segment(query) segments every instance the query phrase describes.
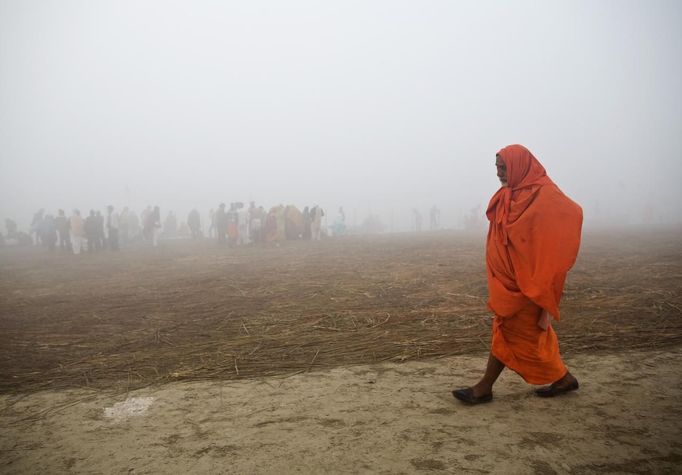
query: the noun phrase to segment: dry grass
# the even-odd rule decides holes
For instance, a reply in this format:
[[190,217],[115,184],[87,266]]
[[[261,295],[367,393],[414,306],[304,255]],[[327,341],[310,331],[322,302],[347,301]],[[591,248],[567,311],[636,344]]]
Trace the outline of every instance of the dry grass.
[[[175,380],[254,378],[266,375],[285,375],[331,366],[486,352],[489,343],[490,319],[485,304],[486,292],[482,236],[451,232],[347,238],[316,243],[290,242],[281,247],[225,249],[208,242],[174,242],[156,250],[137,248],[120,252],[81,256],[47,255],[42,249],[0,250],[0,392],[25,392],[82,386],[123,390]],[[615,350],[682,344],[682,243],[679,230],[595,233],[586,235],[578,263],[570,275],[562,308],[563,322],[557,326],[563,352]]]

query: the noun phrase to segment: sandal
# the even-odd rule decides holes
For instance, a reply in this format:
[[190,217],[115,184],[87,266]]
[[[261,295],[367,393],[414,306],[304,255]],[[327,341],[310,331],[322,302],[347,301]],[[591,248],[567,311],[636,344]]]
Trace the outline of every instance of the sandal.
[[457,399],[465,403],[472,405],[491,402],[492,400],[492,393],[477,397],[473,396],[475,395],[472,387],[453,390],[452,392],[453,396]]
[[579,389],[579,385],[577,380],[575,380],[567,386],[562,387],[554,383],[548,386],[543,387],[535,390],[535,394],[540,397],[552,397],[556,396],[572,391]]

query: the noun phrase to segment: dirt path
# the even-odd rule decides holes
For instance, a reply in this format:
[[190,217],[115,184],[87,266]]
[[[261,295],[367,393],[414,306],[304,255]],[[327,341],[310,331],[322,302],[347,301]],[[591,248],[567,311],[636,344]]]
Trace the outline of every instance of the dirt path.
[[512,373],[504,372],[491,405],[464,407],[449,395],[454,384],[474,382],[485,361],[483,357],[459,357],[421,362],[346,367],[279,378],[203,383],[177,383],[128,393],[128,403],[149,404],[147,410],[134,415],[114,414],[127,395],[75,390],[0,397],[0,473],[422,473],[675,473],[682,467],[682,377],[679,369],[682,347],[673,350],[573,357],[567,362],[581,380],[581,391],[549,401],[534,397],[532,389]]

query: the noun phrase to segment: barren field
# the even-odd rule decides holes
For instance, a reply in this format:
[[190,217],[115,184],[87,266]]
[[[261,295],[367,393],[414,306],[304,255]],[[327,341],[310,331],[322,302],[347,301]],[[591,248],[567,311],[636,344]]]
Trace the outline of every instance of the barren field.
[[[157,399],[194,396],[184,420],[204,411],[195,441],[214,440],[182,456],[185,471],[240,473],[289,470],[275,459],[292,453],[290,471],[382,472],[449,471],[452,466],[484,472],[524,472],[657,471],[674,471],[682,461],[679,424],[666,425],[669,418],[680,420],[680,374],[678,362],[682,335],[682,233],[678,230],[587,232],[576,266],[568,278],[558,331],[563,354],[580,380],[589,367],[593,386],[607,393],[583,397],[583,390],[565,399],[587,417],[614,423],[615,431],[635,430],[623,444],[652,447],[637,454],[635,465],[626,461],[631,454],[620,443],[579,460],[558,460],[566,453],[538,450],[552,445],[553,431],[581,431],[580,426],[566,422],[543,433],[542,424],[555,424],[547,415],[547,403],[528,396],[517,376],[505,373],[496,395],[515,387],[511,396],[496,397],[497,412],[486,413],[485,406],[470,409],[460,437],[464,448],[488,436],[497,416],[509,434],[521,434],[524,419],[538,423],[516,461],[505,466],[472,449],[451,463],[433,455],[436,446],[456,451],[451,432],[432,440],[427,435],[430,417],[439,428],[450,415],[465,410],[448,396],[452,385],[473,383],[482,365],[489,341],[490,317],[485,305],[484,236],[455,232],[349,237],[319,242],[288,242],[278,247],[219,248],[212,242],[166,241],[157,250],[140,247],[89,255],[51,255],[42,249],[0,249],[0,408],[5,426],[0,454],[6,471],[173,472],[174,465],[147,450],[130,457],[142,448],[129,440],[122,455],[113,458],[97,452],[96,445],[79,453],[84,420],[96,421],[91,437],[104,437],[114,429],[101,417],[102,405],[147,393]],[[391,431],[402,430],[405,444],[369,445],[386,464],[376,466],[367,459],[352,465],[355,439],[329,436],[354,424],[385,425],[387,441]],[[217,445],[213,437],[228,426],[207,425],[213,411],[225,410],[223,398],[238,398],[239,416],[257,424],[251,427],[230,419],[229,428],[245,431],[238,444]],[[156,413],[153,426],[134,429],[159,435],[156,444],[169,452],[179,441],[173,422]],[[301,405],[319,404],[325,420],[319,441],[310,430]],[[409,427],[392,426],[379,406],[415,418],[424,435],[409,434]],[[288,450],[271,450],[256,441],[276,437],[277,430],[304,436],[281,442]],[[328,459],[309,455],[323,439],[327,450],[350,451],[331,466]],[[588,449],[590,437],[613,439],[607,431],[579,434]],[[629,371],[631,391],[620,383],[617,371]],[[420,397],[404,391],[401,379],[422,390]],[[617,419],[634,408],[642,413],[638,420]],[[503,422],[510,403],[522,414]],[[66,447],[58,445],[59,433],[73,435]],[[332,397],[345,382],[354,390]],[[115,426],[131,437],[132,423]],[[254,413],[285,411],[262,420]],[[431,447],[428,458],[420,447],[427,438]],[[423,377],[377,377],[383,373]],[[649,384],[662,387],[652,397]],[[658,394],[660,401],[642,407]],[[234,466],[220,463],[227,456]]]
[[[213,242],[167,242],[159,249],[138,248],[90,255],[49,255],[43,249],[3,250],[0,256],[0,393],[79,387],[135,389],[151,384],[182,380],[233,379],[285,374],[341,365],[408,360],[484,352],[489,344],[490,319],[486,304],[483,236],[445,232],[432,234],[355,237],[317,242],[288,242],[279,247],[218,248]],[[562,307],[563,320],[557,327],[563,352],[656,348],[682,343],[682,233],[667,231],[663,233],[629,233],[587,234],[578,262],[569,276]]]

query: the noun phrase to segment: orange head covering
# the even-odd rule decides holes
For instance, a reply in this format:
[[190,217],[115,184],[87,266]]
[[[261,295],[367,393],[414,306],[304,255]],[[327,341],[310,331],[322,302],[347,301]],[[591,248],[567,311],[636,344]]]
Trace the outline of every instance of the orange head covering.
[[486,212],[488,219],[498,227],[498,236],[503,244],[507,246],[508,238],[506,227],[510,221],[514,221],[522,213],[532,200],[527,200],[520,206],[516,206],[512,213],[511,206],[512,199],[516,199],[522,190],[532,195],[543,185],[553,184],[552,180],[547,176],[544,168],[528,149],[521,145],[515,144],[502,148],[497,154],[504,162],[506,166],[507,186],[503,186],[491,199]]
[[542,184],[551,183],[551,180],[547,176],[544,168],[528,149],[521,145],[515,144],[502,148],[497,154],[505,163],[507,171],[507,179],[508,187],[515,190],[534,185],[535,184]]

